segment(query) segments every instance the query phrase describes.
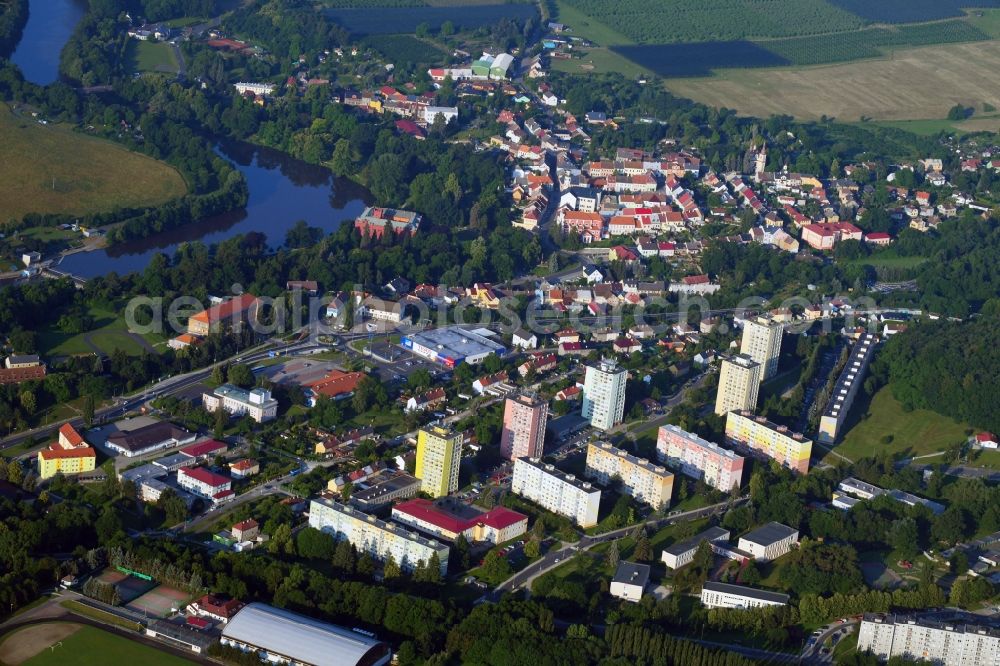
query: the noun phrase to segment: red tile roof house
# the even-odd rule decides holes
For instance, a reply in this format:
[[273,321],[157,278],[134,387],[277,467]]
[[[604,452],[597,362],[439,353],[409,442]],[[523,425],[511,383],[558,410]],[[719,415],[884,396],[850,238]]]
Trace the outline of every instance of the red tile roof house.
[[187,607],[188,612],[197,616],[209,617],[225,624],[245,605],[238,600],[229,598],[222,595],[207,594],[192,603]]
[[214,473],[203,467],[181,468],[177,473],[178,485],[192,493],[200,497],[213,500],[216,504],[233,499],[234,493],[231,488],[231,478]]
[[213,439],[209,439],[186,446],[178,451],[197,460],[207,460],[217,455],[224,454],[227,450],[227,444]]
[[820,223],[802,226],[801,239],[815,249],[823,251],[834,249],[837,243],[844,240],[862,240],[863,233],[861,229],[850,223],[844,222]]
[[322,378],[304,385],[308,405],[313,408],[321,396],[336,400],[348,398],[352,395],[361,381],[366,375],[361,372],[345,372],[334,369],[329,372]]
[[866,234],[864,238],[865,243],[880,246],[886,246],[891,244],[892,240],[891,235],[885,232],[871,232],[873,233]]
[[984,432],[976,434],[976,443],[983,448],[994,449],[998,448],[998,441],[996,436],[990,432]]
[[393,506],[392,515],[393,520],[437,537],[454,541],[461,533],[469,542],[487,542],[496,544],[511,540],[526,533],[528,516],[503,507],[497,507],[485,513],[480,513],[463,505],[453,512],[445,502],[436,503],[418,497]]

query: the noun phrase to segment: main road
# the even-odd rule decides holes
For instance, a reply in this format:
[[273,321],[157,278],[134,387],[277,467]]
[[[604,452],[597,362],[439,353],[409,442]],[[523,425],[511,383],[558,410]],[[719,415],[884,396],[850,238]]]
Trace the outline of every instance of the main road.
[[[278,342],[270,340],[263,344],[240,353],[233,358],[223,360],[205,368],[166,378],[135,393],[118,399],[114,404],[95,411],[93,423],[106,422],[120,417],[148,401],[158,397],[175,394],[206,380],[210,376],[215,367],[235,361],[241,363],[254,363],[268,358],[273,353],[291,354],[322,346],[309,341]],[[77,428],[84,428],[83,417],[76,417],[16,433],[0,440],[0,450],[16,446],[29,438],[46,440],[54,436],[62,425],[68,423]]]
[[748,495],[737,499],[671,515],[657,517],[636,525],[632,525],[594,536],[583,535],[576,544],[551,551],[501,583],[480,600],[497,602],[503,593],[515,590],[523,586],[527,587],[535,578],[563,563],[577,552],[586,551],[598,545],[624,536],[640,526],[655,530],[680,522],[688,522],[719,513],[729,507],[741,504],[749,500]]

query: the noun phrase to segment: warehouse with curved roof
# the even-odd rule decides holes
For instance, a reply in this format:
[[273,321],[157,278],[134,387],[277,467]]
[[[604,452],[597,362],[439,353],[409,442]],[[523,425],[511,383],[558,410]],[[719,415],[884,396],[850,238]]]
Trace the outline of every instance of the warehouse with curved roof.
[[251,603],[236,613],[223,629],[221,643],[246,651],[264,651],[271,662],[305,664],[313,666],[383,666],[391,661],[391,650],[388,644],[351,630],[261,603]]

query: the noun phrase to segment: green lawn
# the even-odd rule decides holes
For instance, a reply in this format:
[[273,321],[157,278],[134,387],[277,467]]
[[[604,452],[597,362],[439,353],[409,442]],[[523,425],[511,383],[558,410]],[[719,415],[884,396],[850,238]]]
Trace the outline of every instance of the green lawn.
[[901,129],[916,134],[926,136],[934,135],[942,131],[965,133],[955,126],[955,122],[947,119],[923,119],[921,120],[877,121],[873,121],[865,124],[876,125],[882,127]]
[[580,57],[567,60],[551,58],[551,65],[553,70],[572,74],[617,72],[628,78],[635,78],[652,75],[649,70],[606,48],[600,47],[587,50],[574,49],[575,54]]
[[[967,426],[929,410],[904,411],[902,406],[892,395],[890,386],[879,389],[866,409],[861,394],[847,420],[848,431],[842,442],[834,447],[836,452],[854,461],[881,453],[888,453],[894,456],[918,456],[945,451],[948,447],[966,439]],[[823,461],[835,464],[837,458],[828,453]],[[892,436],[892,441],[887,443],[882,442],[885,436]]]
[[180,69],[173,50],[168,44],[161,42],[154,42],[130,40],[128,50],[128,58],[132,71],[149,72],[175,73]]
[[986,469],[1000,470],[1000,450],[978,450],[970,455],[968,465],[972,467],[978,467]]
[[[98,350],[109,355],[119,348],[123,349],[128,355],[139,355],[145,348],[136,336],[128,332],[127,326],[122,314],[98,308],[92,308],[89,313],[94,323],[89,331],[82,333],[70,333],[62,331],[56,326],[39,332],[39,349],[44,356],[62,356],[94,353]],[[145,334],[138,337],[155,347],[165,341],[165,336],[154,334]]]
[[635,43],[630,38],[614,30],[598,20],[587,15],[563,0],[557,0],[558,22],[568,25],[571,29],[572,36],[583,38],[603,46]]
[[190,661],[162,652],[143,644],[88,626],[84,626],[72,635],[56,644],[54,649],[44,651],[24,662],[24,666],[81,666],[102,663],[114,664],[135,663],[147,666],[171,666],[191,663]]

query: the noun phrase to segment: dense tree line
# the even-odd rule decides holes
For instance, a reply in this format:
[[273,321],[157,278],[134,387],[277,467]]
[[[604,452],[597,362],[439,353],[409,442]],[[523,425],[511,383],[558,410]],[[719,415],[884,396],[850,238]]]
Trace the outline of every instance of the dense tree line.
[[0,9],[0,58],[8,57],[13,52],[20,40],[24,27],[27,23],[29,10],[29,0],[7,0]]
[[605,638],[608,643],[611,655],[615,657],[628,657],[631,664],[664,664],[668,666],[686,666],[690,665],[713,666],[740,666],[752,664],[753,660],[731,652],[706,647],[690,641],[676,638],[654,628],[633,625],[617,624],[608,628]]
[[944,321],[913,323],[904,333],[892,337],[877,357],[873,370],[880,380],[891,384],[893,395],[908,409],[929,409],[982,429],[1000,430],[1000,415],[997,411],[996,397],[1000,392],[1000,338],[997,315],[991,314],[965,322]]
[[218,10],[219,0],[134,0],[135,7],[144,18],[149,21],[161,21],[172,18],[181,17],[213,17]]

